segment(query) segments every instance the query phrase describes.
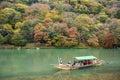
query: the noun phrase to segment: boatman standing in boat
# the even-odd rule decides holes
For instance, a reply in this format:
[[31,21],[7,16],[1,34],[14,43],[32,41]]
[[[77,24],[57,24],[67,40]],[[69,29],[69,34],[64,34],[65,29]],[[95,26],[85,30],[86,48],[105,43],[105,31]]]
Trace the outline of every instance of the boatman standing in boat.
[[59,61],[59,65],[62,65],[63,63],[62,59],[60,57]]

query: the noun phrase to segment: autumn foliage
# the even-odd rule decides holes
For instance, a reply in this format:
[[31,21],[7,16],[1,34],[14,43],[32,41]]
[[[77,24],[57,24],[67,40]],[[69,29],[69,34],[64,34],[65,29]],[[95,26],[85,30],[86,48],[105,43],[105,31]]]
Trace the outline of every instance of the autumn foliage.
[[4,45],[5,44],[13,45],[18,46],[23,46],[27,44],[25,43],[36,43],[43,44],[44,46],[65,47],[81,47],[81,45],[93,47],[101,47],[110,48],[115,44],[120,44],[120,15],[119,2],[117,5],[118,0],[0,0],[0,44]]
[[113,44],[117,44],[117,39],[112,33],[108,33],[106,34],[105,34],[103,38],[104,40],[104,47],[107,48],[112,48]]

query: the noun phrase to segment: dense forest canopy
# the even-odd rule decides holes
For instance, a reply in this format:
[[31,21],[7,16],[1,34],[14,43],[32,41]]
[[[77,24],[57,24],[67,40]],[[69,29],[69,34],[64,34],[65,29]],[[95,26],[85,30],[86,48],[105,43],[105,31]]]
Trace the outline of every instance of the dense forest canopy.
[[120,44],[120,0],[0,0],[0,45],[8,44],[18,46],[24,46],[28,43],[33,43],[35,44],[40,43],[41,45],[59,47],[83,47],[87,46],[94,47],[99,47],[112,48],[114,44],[115,45],[119,46]]

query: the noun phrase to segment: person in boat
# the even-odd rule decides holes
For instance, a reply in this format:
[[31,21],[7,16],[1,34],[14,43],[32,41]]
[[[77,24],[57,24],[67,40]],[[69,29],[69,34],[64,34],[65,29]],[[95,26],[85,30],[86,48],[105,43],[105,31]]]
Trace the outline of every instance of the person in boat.
[[78,62],[74,61],[75,62],[71,65],[73,66]]
[[93,61],[91,60],[90,59],[89,64],[93,64]]
[[87,60],[83,61],[83,64],[86,65],[86,61]]
[[75,61],[74,62],[72,65],[72,66],[76,66],[78,63],[79,62]]
[[96,64],[97,63],[97,59],[94,59],[93,62],[93,64]]
[[62,65],[63,63],[62,58],[60,58],[59,61],[59,65]]
[[84,65],[83,61],[80,61],[80,66],[84,66]]
[[97,62],[98,63],[100,63],[102,61],[98,59]]
[[85,65],[88,65],[88,60],[86,60],[85,63]]
[[77,67],[80,66],[80,63],[76,61],[72,64],[73,67]]
[[71,61],[68,61],[67,66],[70,66],[71,65]]

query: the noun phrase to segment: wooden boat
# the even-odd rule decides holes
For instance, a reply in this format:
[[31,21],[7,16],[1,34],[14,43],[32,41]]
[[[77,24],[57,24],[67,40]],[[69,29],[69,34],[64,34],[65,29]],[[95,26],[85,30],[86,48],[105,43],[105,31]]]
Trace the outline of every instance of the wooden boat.
[[[100,60],[93,56],[83,56],[79,57],[74,57],[76,60],[77,61],[75,65],[74,63],[72,64],[52,64],[55,68],[63,70],[72,70],[86,67],[94,66],[98,66],[102,65],[102,60]],[[83,61],[87,61],[88,60],[93,62],[95,63],[90,64],[86,64],[84,65],[80,62]]]

